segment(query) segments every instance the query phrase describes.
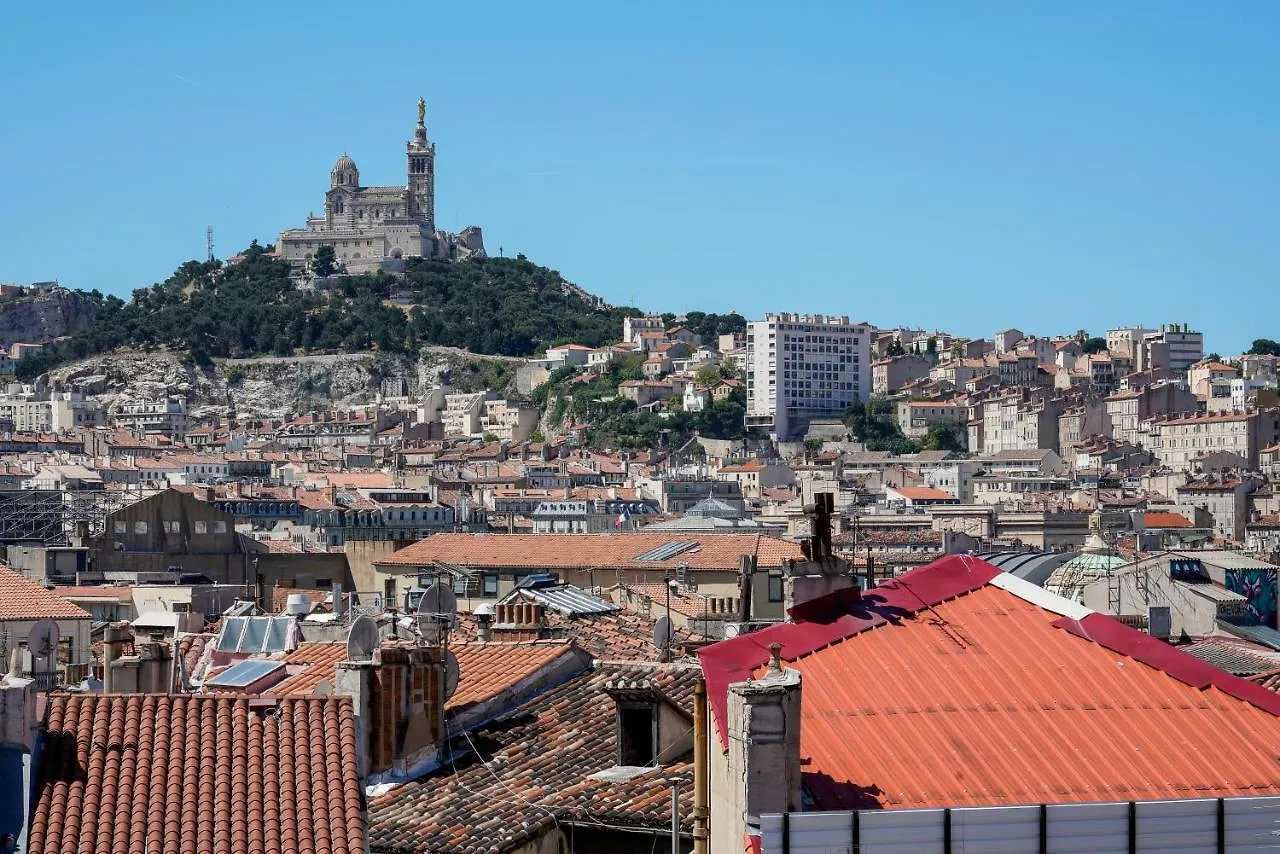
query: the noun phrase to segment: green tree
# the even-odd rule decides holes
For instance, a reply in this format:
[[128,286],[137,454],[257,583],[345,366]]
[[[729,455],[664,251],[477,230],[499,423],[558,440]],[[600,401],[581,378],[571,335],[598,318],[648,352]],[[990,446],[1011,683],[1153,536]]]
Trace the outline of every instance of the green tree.
[[698,386],[709,388],[719,383],[721,379],[721,372],[716,366],[710,365],[703,365],[697,369],[694,376],[695,382]]
[[312,270],[317,276],[324,277],[332,275],[336,269],[336,255],[332,246],[324,245],[317,249],[311,263]]
[[1263,355],[1280,356],[1280,342],[1271,339],[1261,338],[1253,341],[1248,353],[1254,355]]
[[887,357],[896,357],[906,355],[906,352],[899,340],[895,338],[891,340],[885,351]]
[[1084,354],[1091,354],[1102,353],[1107,351],[1107,343],[1105,338],[1095,336],[1085,339],[1080,346]]
[[948,424],[934,424],[929,427],[920,445],[923,450],[943,451],[963,451],[963,444],[959,438],[957,426]]

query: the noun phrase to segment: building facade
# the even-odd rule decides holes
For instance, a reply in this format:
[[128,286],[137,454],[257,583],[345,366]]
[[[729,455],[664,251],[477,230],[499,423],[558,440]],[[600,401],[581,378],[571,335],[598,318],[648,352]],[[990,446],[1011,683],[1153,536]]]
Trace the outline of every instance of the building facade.
[[406,144],[406,183],[393,186],[362,186],[356,162],[345,153],[334,163],[322,215],[308,217],[305,227],[281,232],[278,250],[282,258],[299,267],[308,264],[322,245],[332,247],[338,264],[350,272],[367,272],[383,268],[385,262],[410,257],[457,259],[485,255],[481,230],[472,226],[455,235],[436,229],[434,187],[435,145],[428,140],[425,124],[425,102],[420,99],[414,137]]
[[848,406],[865,398],[870,391],[870,328],[864,324],[851,323],[847,316],[782,314],[767,314],[764,320],[750,322],[747,336],[747,426],[766,431],[777,438],[787,440],[805,434],[811,419],[838,418]]

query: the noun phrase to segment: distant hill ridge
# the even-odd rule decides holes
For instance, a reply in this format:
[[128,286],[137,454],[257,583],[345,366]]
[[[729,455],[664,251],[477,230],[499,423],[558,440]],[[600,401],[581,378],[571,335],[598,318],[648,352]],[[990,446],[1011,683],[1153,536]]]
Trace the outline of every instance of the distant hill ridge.
[[635,308],[613,307],[550,270],[523,258],[475,258],[454,262],[411,258],[403,275],[380,274],[351,276],[326,281],[326,289],[299,288],[291,278],[288,266],[255,243],[232,263],[187,261],[165,281],[134,292],[129,302],[95,292],[80,294],[92,323],[19,363],[19,379],[31,379],[61,364],[120,348],[187,350],[195,364],[206,365],[213,358],[374,350],[409,355],[424,345],[454,346],[482,354],[528,357],[550,345],[571,342],[595,347],[618,339],[625,315],[641,313]]

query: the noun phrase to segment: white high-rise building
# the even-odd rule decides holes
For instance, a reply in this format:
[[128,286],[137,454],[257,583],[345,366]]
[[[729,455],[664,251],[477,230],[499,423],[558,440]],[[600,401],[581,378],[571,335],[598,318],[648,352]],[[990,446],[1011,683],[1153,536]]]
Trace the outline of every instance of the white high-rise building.
[[747,334],[747,426],[764,429],[779,440],[791,440],[803,436],[813,418],[839,418],[848,406],[865,398],[871,387],[870,345],[871,331],[867,324],[850,323],[848,316],[781,314],[766,314],[765,320],[749,322]]

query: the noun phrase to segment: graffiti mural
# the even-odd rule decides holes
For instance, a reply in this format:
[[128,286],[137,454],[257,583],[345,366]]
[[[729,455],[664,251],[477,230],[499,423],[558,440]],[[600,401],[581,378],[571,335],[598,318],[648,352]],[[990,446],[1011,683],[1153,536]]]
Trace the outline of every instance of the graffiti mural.
[[1226,571],[1224,587],[1246,597],[1248,613],[1257,618],[1260,624],[1272,628],[1277,628],[1277,569],[1232,569]]

